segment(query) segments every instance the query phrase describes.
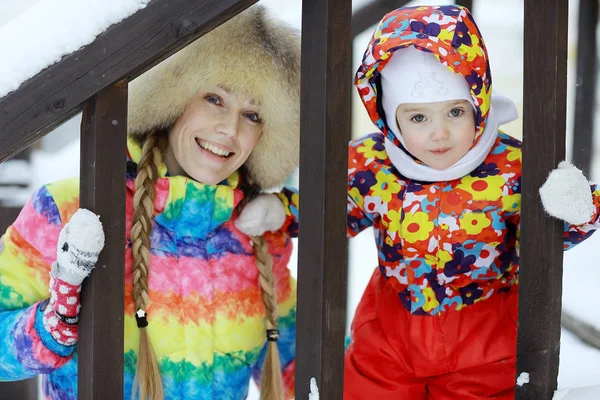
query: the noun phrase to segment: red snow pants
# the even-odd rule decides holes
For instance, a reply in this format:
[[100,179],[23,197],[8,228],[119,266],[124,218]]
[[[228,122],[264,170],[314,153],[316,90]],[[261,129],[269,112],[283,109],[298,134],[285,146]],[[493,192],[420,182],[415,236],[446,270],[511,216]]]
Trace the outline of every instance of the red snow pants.
[[411,315],[400,302],[398,295],[377,268],[358,306],[352,325],[352,342],[345,353],[344,400],[469,400],[490,399],[513,400],[515,387],[518,291],[516,287],[505,293],[498,294],[458,311],[447,311],[435,316],[421,316]]

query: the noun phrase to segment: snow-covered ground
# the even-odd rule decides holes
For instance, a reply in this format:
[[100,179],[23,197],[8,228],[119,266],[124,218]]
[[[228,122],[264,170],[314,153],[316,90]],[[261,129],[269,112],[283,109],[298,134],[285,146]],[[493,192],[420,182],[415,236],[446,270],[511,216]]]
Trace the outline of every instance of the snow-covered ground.
[[[523,0],[475,0],[474,15],[489,47],[495,88],[512,98],[522,111],[523,15],[522,8]],[[594,294],[600,284],[600,271],[596,249],[600,248],[600,234],[596,234],[589,240],[565,254],[565,267],[563,289],[563,306],[571,313],[600,328],[600,314],[597,310]],[[561,362],[559,376],[559,392],[555,398],[563,400],[600,399],[600,388],[588,388],[593,385],[600,385],[600,352],[584,344],[568,332],[563,331],[561,341]],[[77,174],[79,170],[78,156],[79,145],[76,139],[79,125],[78,116],[44,138],[42,150],[33,152],[32,163],[31,190],[44,183]],[[352,319],[354,310],[373,270],[377,260],[372,231],[368,230],[350,241],[348,297],[348,323]],[[574,91],[574,79],[576,52],[576,36],[577,2],[570,2],[569,71],[568,135],[571,137]],[[301,19],[301,0],[261,0],[280,18],[299,27]],[[3,24],[24,13],[29,8],[40,1],[66,4],[62,0],[0,0],[0,33]],[[372,131],[373,127],[356,95],[353,97],[353,137]],[[354,46],[353,70],[357,67],[371,32],[366,32],[356,38]],[[600,182],[600,140],[596,140],[594,169],[591,178]],[[508,134],[521,138],[521,119],[504,127]],[[45,19],[58,20],[62,18],[60,9],[56,7],[48,10]],[[369,0],[355,0],[352,5],[355,9],[369,2]],[[413,2],[419,4],[451,3],[441,0]],[[249,399],[258,399],[258,394],[253,386]],[[296,253],[290,265],[296,274]],[[599,137],[600,121],[595,128],[595,138]],[[26,20],[28,29],[32,30],[33,20]],[[131,3],[143,3],[143,1],[119,0]],[[510,17],[499,19],[497,15],[506,15]],[[99,0],[80,0],[81,3]],[[30,59],[37,52],[28,53]],[[14,74],[14,80],[10,84],[18,83]],[[0,178],[3,168],[0,164]]]

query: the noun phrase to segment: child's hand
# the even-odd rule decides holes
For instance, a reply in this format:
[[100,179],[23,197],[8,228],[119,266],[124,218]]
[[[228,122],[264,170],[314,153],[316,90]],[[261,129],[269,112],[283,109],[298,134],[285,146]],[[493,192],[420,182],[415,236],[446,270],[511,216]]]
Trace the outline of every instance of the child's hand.
[[52,273],[54,277],[60,279],[73,285],[80,285],[86,276],[87,277],[95,266],[100,252],[103,248],[105,239],[102,225],[98,216],[86,209],[78,209],[70,220],[63,228],[60,233],[57,248],[57,262],[54,264]]
[[276,231],[281,228],[285,221],[286,213],[284,206],[278,197],[273,194],[260,194],[246,205],[238,217],[235,221],[235,225],[240,231],[249,236],[259,236],[268,231]]
[[558,168],[551,171],[546,181],[539,190],[543,205],[547,213],[572,225],[581,225],[589,222],[595,211],[592,195],[589,182],[580,170],[565,161],[559,163]]

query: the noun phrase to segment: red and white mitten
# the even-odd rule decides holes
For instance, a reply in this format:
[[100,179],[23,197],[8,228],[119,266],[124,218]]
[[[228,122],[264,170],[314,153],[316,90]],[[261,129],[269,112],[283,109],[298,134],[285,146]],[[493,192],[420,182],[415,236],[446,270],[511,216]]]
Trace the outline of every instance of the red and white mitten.
[[79,209],[62,229],[60,233],[57,249],[57,261],[52,265],[50,283],[50,301],[44,313],[44,326],[54,339],[64,345],[73,345],[77,342],[78,334],[78,319],[80,308],[80,298],[81,284],[95,266],[100,252],[104,245],[104,232],[98,216],[86,209]]

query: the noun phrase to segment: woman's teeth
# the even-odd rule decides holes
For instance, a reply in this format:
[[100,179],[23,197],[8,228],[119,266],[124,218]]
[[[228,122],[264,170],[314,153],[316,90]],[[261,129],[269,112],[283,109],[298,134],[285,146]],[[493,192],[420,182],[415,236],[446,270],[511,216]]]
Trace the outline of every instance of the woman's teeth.
[[217,155],[224,157],[228,157],[230,153],[230,152],[227,151],[216,147],[207,142],[196,139],[196,141],[200,147]]

